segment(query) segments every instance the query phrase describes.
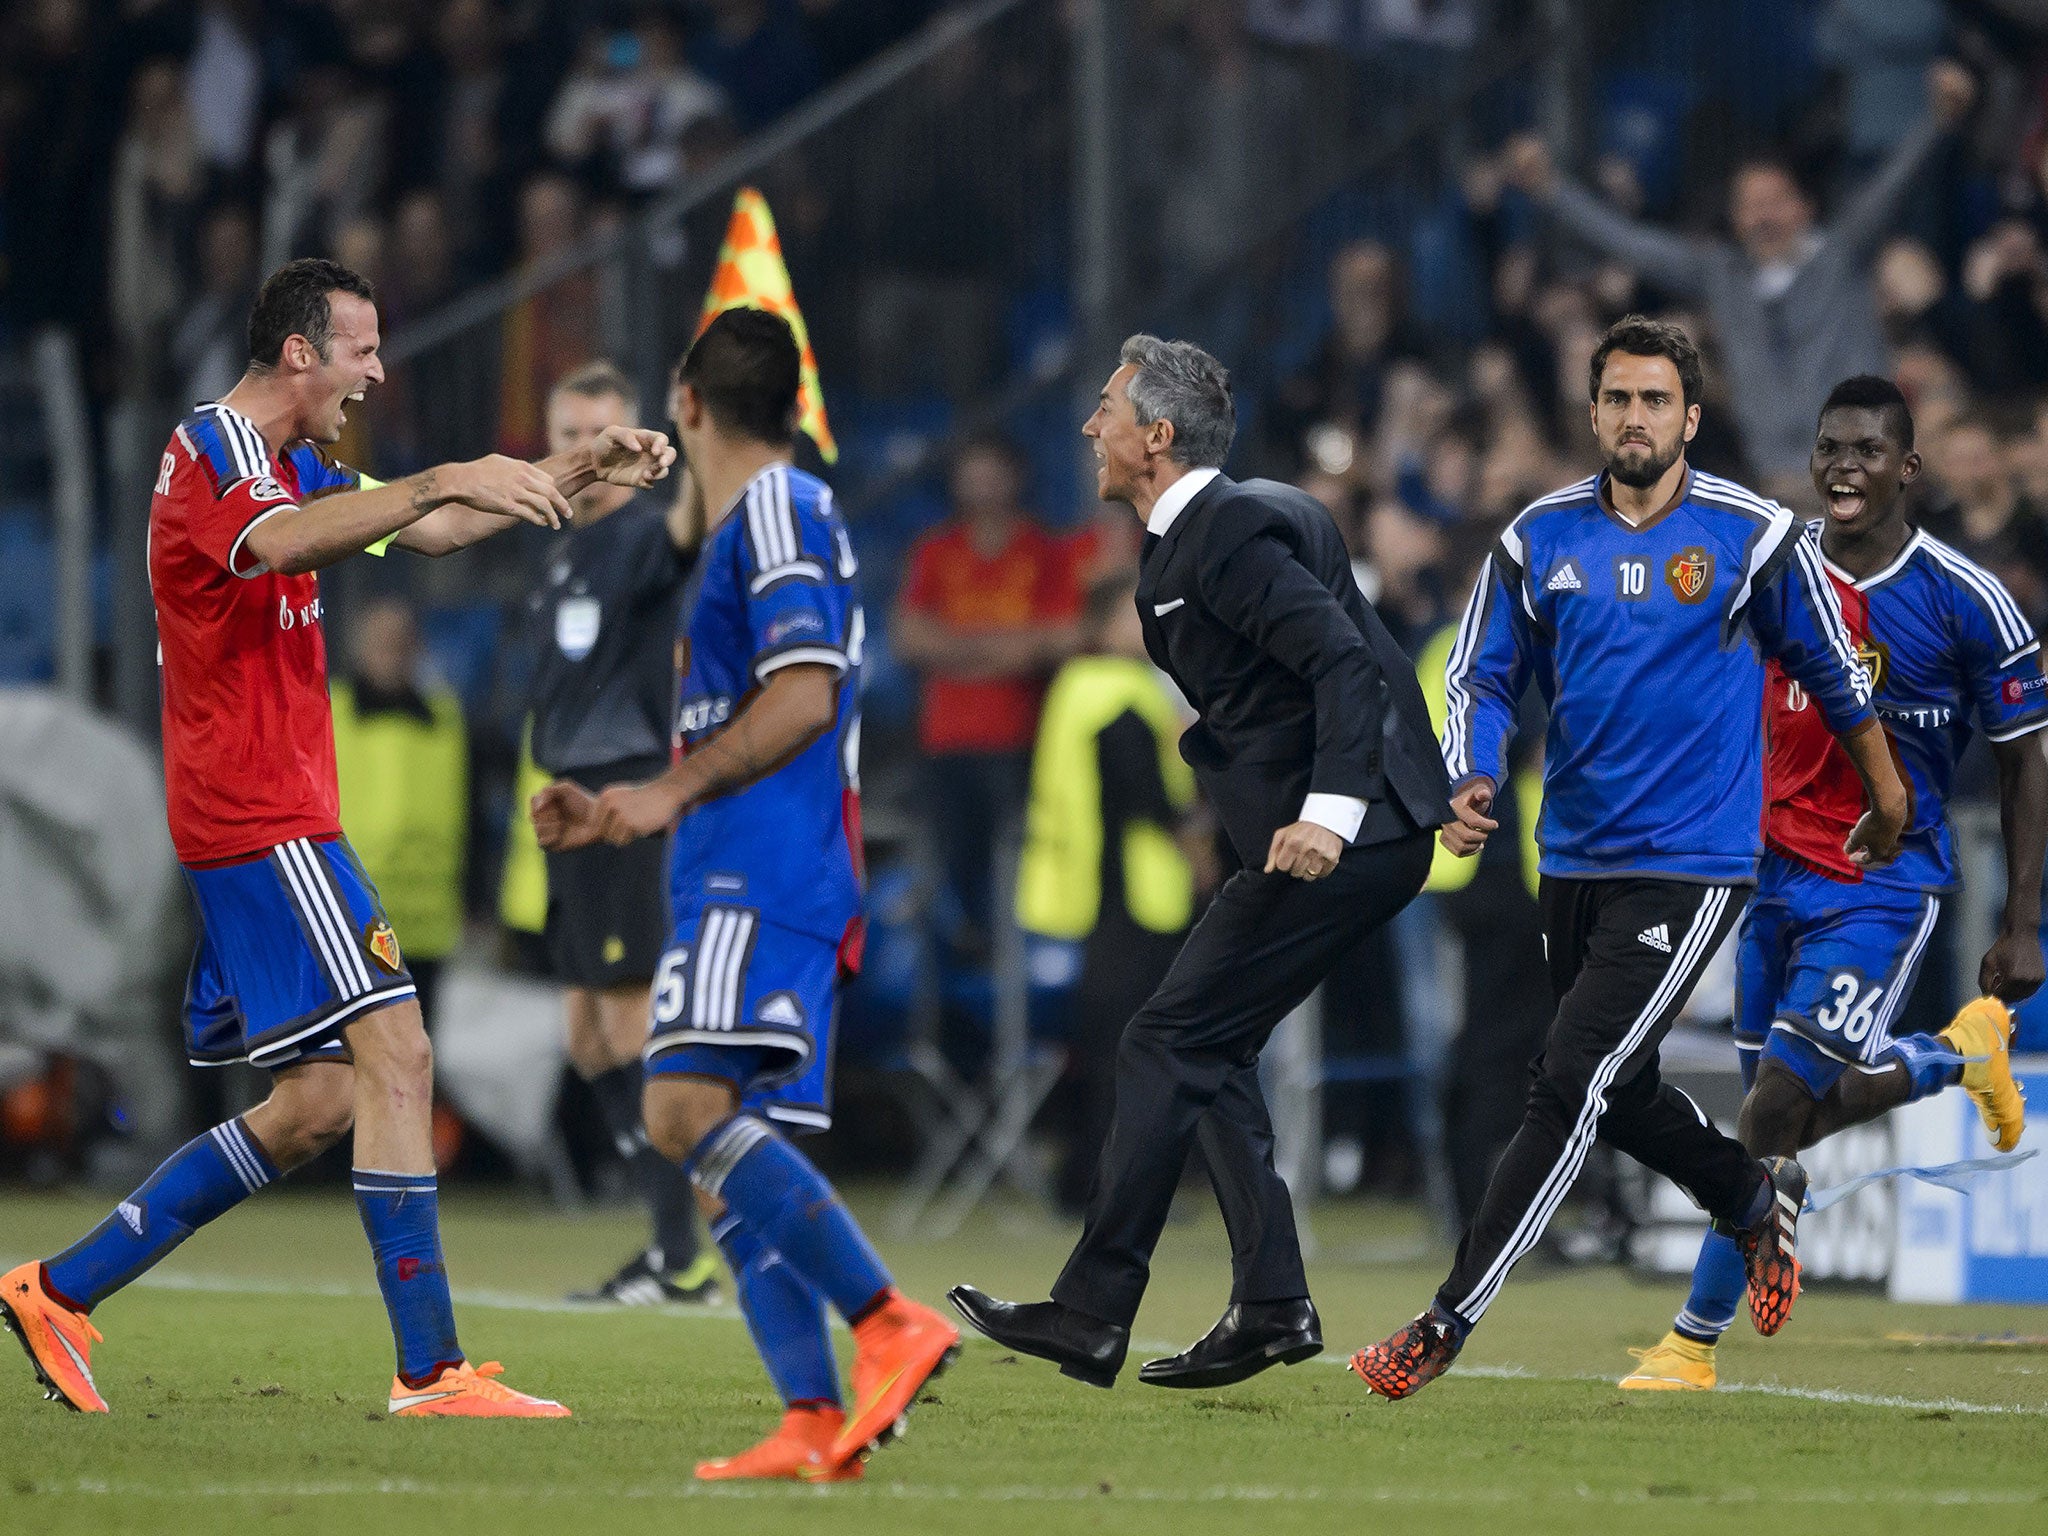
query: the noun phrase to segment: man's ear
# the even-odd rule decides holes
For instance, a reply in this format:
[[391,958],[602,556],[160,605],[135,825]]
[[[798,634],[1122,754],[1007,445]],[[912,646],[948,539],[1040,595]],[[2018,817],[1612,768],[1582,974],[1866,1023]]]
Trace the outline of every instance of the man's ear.
[[1917,451],[1909,450],[1903,457],[1900,467],[1900,481],[1902,486],[1913,482],[1922,470],[1924,461]]
[[1146,443],[1148,451],[1163,457],[1169,456],[1176,432],[1170,419],[1162,416],[1146,427]]
[[1687,407],[1686,418],[1686,423],[1683,434],[1683,441],[1689,443],[1693,440],[1697,432],[1701,418],[1701,406],[1696,403]]

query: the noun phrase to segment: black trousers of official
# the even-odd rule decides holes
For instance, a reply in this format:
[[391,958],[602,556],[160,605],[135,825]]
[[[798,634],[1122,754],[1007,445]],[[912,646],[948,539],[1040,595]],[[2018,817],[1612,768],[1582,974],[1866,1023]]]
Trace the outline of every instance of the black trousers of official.
[[1535,1244],[1577,1178],[1596,1136],[1678,1183],[1716,1218],[1740,1220],[1754,1199],[1764,1175],[1737,1141],[1715,1129],[1689,1098],[1660,1079],[1657,1050],[1706,964],[1734,925],[1747,899],[1748,888],[1651,879],[1578,880],[1543,878],[1540,893],[1551,982],[1559,1004],[1532,1074],[1525,1116],[1498,1164],[1437,1301],[1475,1324],[1498,1293],[1511,1267]]
[[1127,1025],[1117,1052],[1115,1114],[1090,1196],[1084,1233],[1052,1291],[1053,1300],[1094,1318],[1129,1327],[1146,1286],[1150,1260],[1192,1145],[1200,1140],[1234,1249],[1232,1301],[1283,1300],[1308,1295],[1289,1194],[1272,1165],[1272,1128],[1256,1076],[1256,1057],[1279,1020],[1306,999],[1342,954],[1373,928],[1389,920],[1419,892],[1429,867],[1433,834],[1419,832],[1398,841],[1348,848],[1331,874],[1314,882],[1244,868],[1227,881],[1194,929],[1159,988]]

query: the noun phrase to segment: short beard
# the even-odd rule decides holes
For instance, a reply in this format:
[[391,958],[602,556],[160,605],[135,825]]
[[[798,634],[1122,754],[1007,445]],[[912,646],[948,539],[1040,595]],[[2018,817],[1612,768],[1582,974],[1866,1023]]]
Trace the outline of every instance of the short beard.
[[1607,467],[1610,477],[1618,483],[1636,489],[1645,489],[1655,485],[1682,456],[1684,445],[1682,440],[1666,455],[1660,455],[1652,446],[1649,457],[1639,467],[1625,468],[1619,453],[1609,457]]

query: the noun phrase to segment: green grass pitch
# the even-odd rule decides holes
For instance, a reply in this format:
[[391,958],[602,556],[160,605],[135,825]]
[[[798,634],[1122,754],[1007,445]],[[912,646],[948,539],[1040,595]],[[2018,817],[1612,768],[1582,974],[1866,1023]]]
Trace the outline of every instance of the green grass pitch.
[[[2048,1531],[2048,1350],[1893,1343],[1887,1333],[2043,1333],[2048,1320],[2022,1309],[1898,1307],[1854,1290],[1811,1291],[1775,1341],[1738,1329],[1721,1351],[1725,1390],[1712,1395],[1618,1393],[1626,1347],[1656,1339],[1680,1295],[1612,1273],[1522,1267],[1453,1374],[1403,1405],[1373,1400],[1341,1362],[1421,1307],[1444,1266],[1403,1212],[1331,1206],[1316,1218],[1326,1257],[1311,1268],[1330,1348],[1325,1358],[1218,1393],[1171,1393],[1124,1382],[1102,1393],[975,1339],[858,1487],[694,1484],[695,1459],[744,1447],[770,1426],[777,1410],[735,1313],[594,1312],[552,1302],[630,1250],[634,1224],[623,1212],[573,1217],[457,1190],[444,1213],[463,1336],[473,1359],[503,1359],[513,1384],[569,1402],[577,1417],[558,1423],[395,1422],[382,1413],[391,1352],[354,1209],[342,1194],[278,1192],[195,1237],[150,1279],[100,1309],[96,1373],[115,1414],[88,1419],[44,1403],[10,1343],[0,1355],[0,1532],[495,1531],[920,1533],[1294,1531],[1717,1531],[1765,1521],[1795,1531]],[[948,1242],[883,1244],[906,1287],[929,1300],[960,1279],[1012,1297],[1043,1297],[1072,1234],[1013,1209],[988,1213]],[[1210,1214],[1168,1230],[1132,1355],[1192,1339],[1214,1319],[1228,1282],[1222,1233]],[[8,1263],[58,1247],[104,1211],[98,1199],[0,1196],[0,1254]]]

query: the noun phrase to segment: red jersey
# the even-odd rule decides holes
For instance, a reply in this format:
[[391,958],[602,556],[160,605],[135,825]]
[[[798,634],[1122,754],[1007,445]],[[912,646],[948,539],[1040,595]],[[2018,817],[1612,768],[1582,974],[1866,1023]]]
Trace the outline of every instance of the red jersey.
[[[1862,871],[1843,851],[1844,842],[1865,809],[1865,792],[1859,775],[1818,709],[1775,660],[1768,661],[1765,698],[1766,774],[1765,842],[1769,848],[1819,872],[1847,882],[1861,882]],[[1868,596],[1827,568],[1851,639],[1867,668],[1872,663]]]
[[[1081,608],[1073,555],[1065,543],[1032,523],[1021,523],[1001,550],[986,559],[977,551],[964,527],[954,523],[924,536],[911,550],[903,603],[962,634],[1073,620]],[[1028,752],[1035,737],[1039,708],[1046,684],[1042,677],[961,678],[936,670],[925,677],[920,722],[920,745],[929,753]]]
[[336,769],[317,576],[274,574],[248,554],[245,538],[256,524],[316,495],[357,488],[359,478],[306,443],[273,457],[252,421],[226,405],[210,403],[180,422],[162,457],[150,514],[148,565],[159,634],[163,740],[169,827],[179,859],[188,866],[232,861],[298,838],[331,838],[340,834]]

